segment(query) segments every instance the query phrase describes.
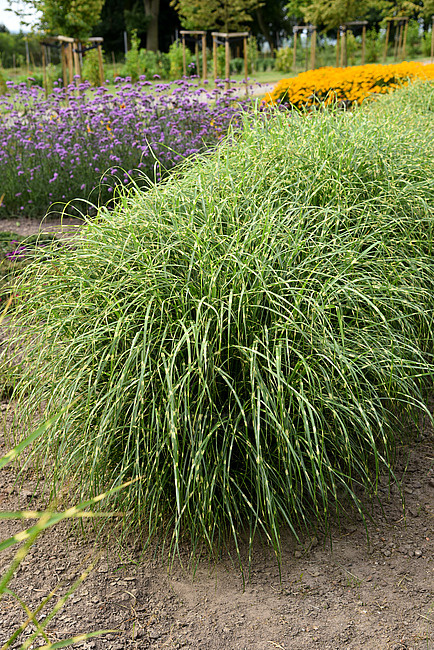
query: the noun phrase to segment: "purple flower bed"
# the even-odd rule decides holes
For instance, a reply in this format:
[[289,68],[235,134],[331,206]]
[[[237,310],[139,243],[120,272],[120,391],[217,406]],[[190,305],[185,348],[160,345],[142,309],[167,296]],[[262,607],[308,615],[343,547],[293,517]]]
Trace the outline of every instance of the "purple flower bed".
[[137,84],[128,83],[128,79],[118,79],[116,92],[110,94],[105,87],[94,89],[86,82],[77,88],[73,85],[63,88],[58,83],[47,100],[39,87],[8,83],[8,94],[0,98],[0,167],[1,171],[0,202],[0,218],[18,214],[42,216],[53,203],[59,208],[70,200],[78,198],[99,202],[109,202],[117,185],[126,185],[133,179],[144,184],[143,175],[157,181],[181,160],[216,144],[226,132],[230,123],[236,124],[247,103],[233,98],[234,90],[223,93],[221,89],[206,92],[193,81],[184,80],[154,85],[142,78]]

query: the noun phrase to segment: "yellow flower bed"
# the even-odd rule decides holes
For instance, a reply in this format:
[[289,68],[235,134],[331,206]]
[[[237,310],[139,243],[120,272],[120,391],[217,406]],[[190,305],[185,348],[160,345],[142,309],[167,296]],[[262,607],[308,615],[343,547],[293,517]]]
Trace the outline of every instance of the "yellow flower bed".
[[320,103],[330,104],[336,101],[342,101],[349,105],[354,104],[359,104],[368,97],[374,94],[390,92],[415,78],[426,79],[434,79],[434,64],[426,65],[415,62],[403,62],[398,64],[383,65],[379,64],[369,64],[344,68],[326,67],[302,73],[296,77],[282,80],[278,82],[273,91],[265,96],[265,102],[269,104],[285,104],[298,108],[307,107]]

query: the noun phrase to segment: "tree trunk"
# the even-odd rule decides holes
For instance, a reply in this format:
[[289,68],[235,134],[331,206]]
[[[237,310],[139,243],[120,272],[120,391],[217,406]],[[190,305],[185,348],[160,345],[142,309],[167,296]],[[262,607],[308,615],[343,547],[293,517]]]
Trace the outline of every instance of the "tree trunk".
[[266,24],[263,13],[261,7],[256,10],[257,21],[262,33],[265,37],[270,46],[271,54],[274,55],[275,46],[275,42],[273,36],[270,32],[269,28]]
[[144,0],[144,4],[145,14],[149,20],[146,37],[146,49],[157,52],[159,44],[158,21],[159,16],[160,0]]

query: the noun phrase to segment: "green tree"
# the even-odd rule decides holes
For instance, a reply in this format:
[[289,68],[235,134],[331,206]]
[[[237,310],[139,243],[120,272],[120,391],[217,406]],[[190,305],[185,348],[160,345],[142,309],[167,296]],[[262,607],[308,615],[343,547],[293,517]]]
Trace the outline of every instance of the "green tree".
[[364,19],[369,10],[372,0],[315,0],[303,6],[302,9],[306,22],[322,26],[327,30],[336,28],[340,25],[350,21]]
[[286,0],[268,0],[264,4],[255,11],[253,15],[254,20],[251,26],[251,30],[253,34],[259,37],[263,36],[268,43],[272,52],[277,47],[276,34],[285,38],[291,29],[291,24],[290,17],[286,8]]
[[423,3],[423,7],[422,11],[424,19],[428,21],[431,19],[434,14],[434,0],[425,0]]
[[252,13],[265,3],[260,0],[172,0],[172,4],[178,13],[183,27],[187,29],[201,29],[205,30],[214,29],[221,29],[225,32],[238,31],[245,28],[247,24],[253,20]]
[[[47,34],[62,35],[83,40],[87,38],[91,35],[93,26],[98,23],[100,16],[104,0],[23,0],[24,7],[35,9],[40,12],[40,21],[38,27]],[[9,4],[12,10],[25,21],[26,12],[25,8],[21,10],[17,0],[9,0]]]
[[356,20],[371,19],[373,15],[382,18],[405,16],[415,18],[422,13],[425,17],[429,17],[434,11],[434,0],[331,0],[289,0],[287,7],[288,13],[298,19],[302,18],[306,21],[321,26],[326,30],[334,29],[345,22]]
[[289,0],[286,6],[288,14],[296,23],[300,22],[304,20],[304,13],[307,8],[312,4],[312,0]]

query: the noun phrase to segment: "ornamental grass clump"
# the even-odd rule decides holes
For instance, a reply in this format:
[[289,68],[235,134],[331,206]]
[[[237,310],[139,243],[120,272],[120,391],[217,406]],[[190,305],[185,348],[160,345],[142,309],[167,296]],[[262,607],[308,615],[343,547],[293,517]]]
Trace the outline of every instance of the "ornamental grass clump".
[[398,64],[383,65],[379,64],[370,64],[345,68],[325,67],[302,73],[293,78],[283,79],[277,83],[272,92],[267,94],[264,103],[273,105],[277,104],[299,109],[322,106],[329,106],[341,101],[347,106],[359,105],[366,99],[375,95],[389,93],[415,79],[434,80],[434,65],[426,65],[416,62],[403,62]]
[[286,112],[245,117],[245,127],[235,143],[228,141],[145,193],[130,190],[111,212],[101,207],[96,218],[86,224],[69,250],[57,250],[51,261],[25,269],[15,318],[23,333],[20,350],[25,351],[19,388],[30,419],[41,402],[49,413],[65,403],[78,400],[48,432],[39,451],[55,463],[54,483],[74,482],[83,497],[140,476],[119,504],[129,523],[139,525],[146,540],[160,534],[174,553],[181,539],[190,539],[193,554],[203,545],[214,549],[232,537],[237,547],[242,534],[251,542],[258,531],[279,551],[281,526],[325,525],[350,504],[363,513],[363,488],[374,497],[380,472],[389,471],[404,419],[425,410],[425,386],[432,386],[434,279],[433,246],[434,152],[431,141],[433,88],[416,86],[406,89],[370,108],[348,113],[314,113],[307,120]]
[[62,89],[56,82],[53,92],[46,98],[42,88],[8,82],[8,94],[0,98],[0,167],[2,171],[0,190],[0,219],[14,215],[43,216],[53,203],[60,213],[67,202],[76,199],[110,202],[118,185],[127,185],[133,177],[138,178],[136,170],[153,179],[158,179],[185,158],[215,145],[227,130],[230,123],[236,123],[245,102],[233,99],[234,89],[223,93],[221,84],[209,92],[199,87],[197,81],[184,79],[171,83],[152,84],[143,77],[135,84],[118,78],[116,91],[112,93],[104,87],[92,88],[89,82],[81,83],[78,89],[72,84]]

